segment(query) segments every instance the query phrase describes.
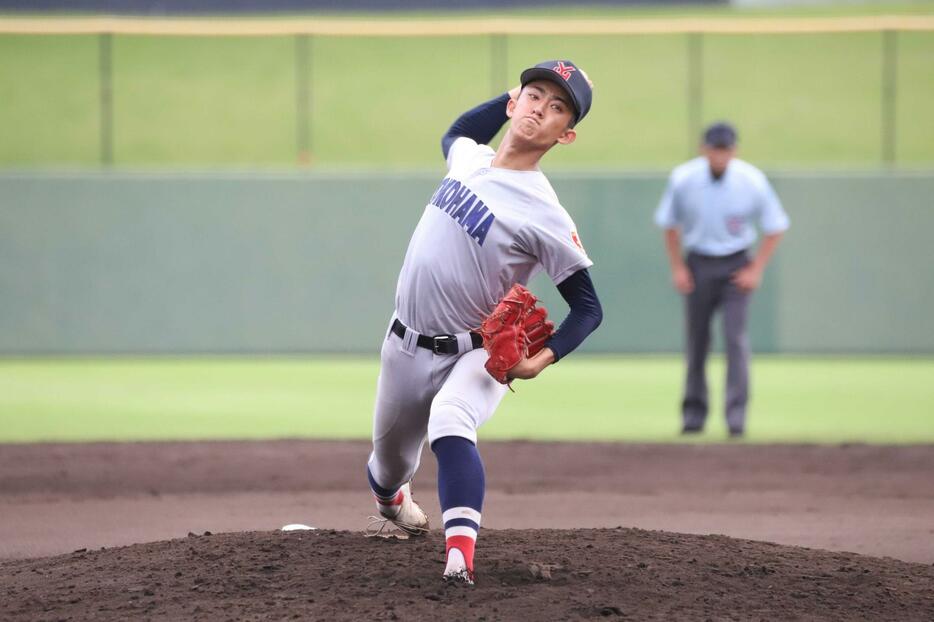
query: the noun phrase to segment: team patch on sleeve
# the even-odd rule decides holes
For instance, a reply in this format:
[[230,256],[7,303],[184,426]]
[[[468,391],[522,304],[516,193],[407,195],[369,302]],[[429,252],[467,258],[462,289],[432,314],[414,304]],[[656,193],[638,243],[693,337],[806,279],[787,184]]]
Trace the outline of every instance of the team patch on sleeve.
[[583,246],[577,231],[573,230],[570,232],[571,238],[574,243],[580,250],[586,254],[586,252]]

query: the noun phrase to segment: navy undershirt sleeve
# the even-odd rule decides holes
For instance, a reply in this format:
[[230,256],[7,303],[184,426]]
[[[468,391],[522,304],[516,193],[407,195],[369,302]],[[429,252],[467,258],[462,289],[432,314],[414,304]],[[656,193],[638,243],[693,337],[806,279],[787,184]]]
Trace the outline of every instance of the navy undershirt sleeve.
[[551,349],[554,353],[556,362],[577,348],[589,334],[596,330],[602,321],[603,315],[602,308],[587,269],[583,269],[576,272],[556,286],[570,308],[569,313],[555,333],[546,341],[545,346]]
[[442,138],[441,143],[443,155],[447,158],[451,145],[458,137],[467,137],[480,144],[488,144],[496,135],[508,119],[506,115],[506,105],[509,99],[509,93],[504,94],[479,105],[466,112],[457,118]]

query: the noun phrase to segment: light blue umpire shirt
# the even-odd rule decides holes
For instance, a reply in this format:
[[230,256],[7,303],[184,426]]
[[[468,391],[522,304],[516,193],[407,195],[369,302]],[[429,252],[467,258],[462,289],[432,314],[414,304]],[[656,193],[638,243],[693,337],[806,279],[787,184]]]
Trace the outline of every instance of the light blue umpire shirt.
[[664,229],[680,228],[683,248],[688,251],[711,256],[725,256],[750,248],[757,240],[756,223],[765,235],[782,232],[788,229],[790,221],[778,198],[764,174],[757,167],[733,157],[719,181],[712,177],[706,157],[698,157],[675,168],[671,173],[666,190],[655,213],[655,224]]

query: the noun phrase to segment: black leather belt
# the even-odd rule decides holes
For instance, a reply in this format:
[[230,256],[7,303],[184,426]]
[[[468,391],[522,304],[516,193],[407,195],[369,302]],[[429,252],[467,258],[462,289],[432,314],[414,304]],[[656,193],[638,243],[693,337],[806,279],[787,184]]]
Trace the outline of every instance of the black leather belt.
[[[416,342],[417,346],[430,350],[435,353],[448,355],[459,353],[459,348],[456,335],[450,334],[442,334],[431,337],[426,335],[419,335]],[[400,338],[404,338],[408,328],[397,319],[395,319],[390,330]],[[471,340],[474,350],[483,346],[483,338],[479,333],[473,332],[469,332]]]
[[745,249],[726,255],[706,255],[691,250],[688,255],[707,261],[730,261],[747,255],[749,249]]

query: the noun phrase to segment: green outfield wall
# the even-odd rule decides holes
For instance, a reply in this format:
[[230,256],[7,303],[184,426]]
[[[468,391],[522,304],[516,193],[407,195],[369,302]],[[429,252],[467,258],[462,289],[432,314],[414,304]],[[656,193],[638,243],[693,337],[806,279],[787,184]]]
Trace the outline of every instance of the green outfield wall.
[[[0,354],[199,353],[376,352],[392,310],[395,282],[409,236],[442,174],[180,174],[67,173],[0,174]],[[792,227],[754,300],[751,333],[756,351],[934,353],[934,267],[929,245],[934,225],[934,174],[873,174],[770,175],[792,219]],[[681,300],[671,289],[659,231],[652,225],[652,213],[665,182],[665,174],[566,174],[551,175],[555,188],[574,218],[595,266],[592,272],[605,308],[605,323],[584,347],[590,352],[651,352],[681,349]],[[567,309],[553,288],[541,277],[532,284],[560,318]]]

